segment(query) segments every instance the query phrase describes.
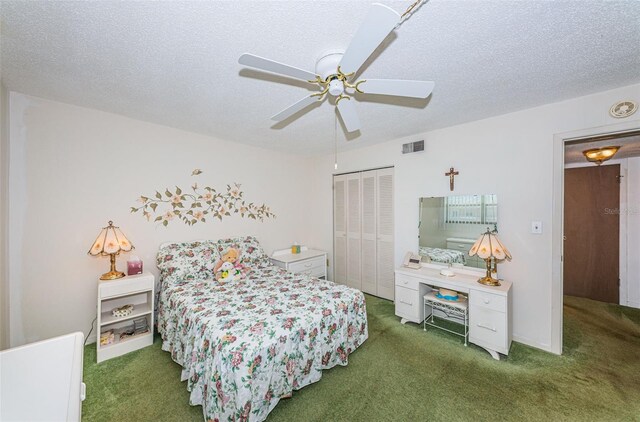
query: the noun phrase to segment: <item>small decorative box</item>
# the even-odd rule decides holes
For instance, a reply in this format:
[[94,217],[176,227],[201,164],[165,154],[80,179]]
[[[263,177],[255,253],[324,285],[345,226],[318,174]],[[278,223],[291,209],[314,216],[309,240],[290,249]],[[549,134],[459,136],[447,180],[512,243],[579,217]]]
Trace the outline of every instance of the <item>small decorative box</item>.
[[127,275],[131,276],[132,275],[142,274],[143,272],[143,263],[141,259],[137,256],[132,256],[127,262]]
[[112,311],[112,315],[115,317],[125,317],[131,314],[133,310],[133,305],[129,304],[123,306],[118,308],[114,308]]

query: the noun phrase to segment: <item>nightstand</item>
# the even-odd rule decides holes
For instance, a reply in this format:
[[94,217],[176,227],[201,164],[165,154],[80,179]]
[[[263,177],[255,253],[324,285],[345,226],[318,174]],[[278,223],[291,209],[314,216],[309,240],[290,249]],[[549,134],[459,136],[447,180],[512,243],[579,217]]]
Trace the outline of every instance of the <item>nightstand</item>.
[[[98,363],[153,344],[154,308],[154,295],[155,277],[150,273],[144,273],[139,275],[129,276],[114,280],[100,281],[98,288],[97,311],[97,328],[98,334],[96,350]],[[129,304],[133,306],[133,310],[129,315],[118,317],[113,316],[112,310]],[[108,344],[101,344],[102,333],[113,332],[113,340]],[[131,335],[123,334],[131,331],[135,321],[138,325],[138,332]],[[141,329],[146,321],[147,331]]]
[[290,249],[287,249],[275,251],[270,259],[273,264],[293,273],[304,274],[323,279],[327,279],[327,253],[323,251],[310,249],[306,247],[302,247],[300,253],[296,254],[292,254]]

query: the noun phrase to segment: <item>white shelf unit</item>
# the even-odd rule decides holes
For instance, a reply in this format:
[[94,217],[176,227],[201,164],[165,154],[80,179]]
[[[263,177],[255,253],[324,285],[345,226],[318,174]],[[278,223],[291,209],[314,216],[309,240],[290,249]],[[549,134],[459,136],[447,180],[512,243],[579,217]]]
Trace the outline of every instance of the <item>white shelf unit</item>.
[[[154,310],[154,292],[155,278],[150,272],[138,275],[130,276],[115,280],[101,281],[98,287],[97,318],[98,336],[96,349],[98,363],[153,344]],[[100,334],[111,329],[118,330],[133,324],[133,320],[145,316],[149,328],[148,332],[128,337],[120,340],[116,334],[114,343],[106,345],[100,345]],[[124,317],[116,317],[112,316],[112,310],[127,304],[132,304],[134,308],[131,314]]]

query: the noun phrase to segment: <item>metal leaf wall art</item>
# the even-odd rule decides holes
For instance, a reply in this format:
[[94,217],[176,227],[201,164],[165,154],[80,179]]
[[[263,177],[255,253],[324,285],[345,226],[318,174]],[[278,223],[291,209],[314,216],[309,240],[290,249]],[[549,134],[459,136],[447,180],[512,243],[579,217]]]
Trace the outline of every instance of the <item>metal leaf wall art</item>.
[[[223,217],[238,214],[242,217],[262,221],[266,218],[276,218],[275,214],[265,204],[257,205],[252,202],[246,203],[240,184],[226,185],[226,192],[218,192],[214,188],[207,186],[200,188],[196,182],[191,187],[191,191],[185,192],[178,186],[171,190],[165,187],[164,192],[156,191],[154,195],[148,196],[143,195],[137,200],[143,204],[137,207],[131,207],[131,213],[141,212],[148,221],[158,222],[164,226],[173,221],[181,221],[185,224],[190,225],[207,222],[216,218],[222,221]],[[191,176],[197,176],[203,172],[199,169],[194,169]]]

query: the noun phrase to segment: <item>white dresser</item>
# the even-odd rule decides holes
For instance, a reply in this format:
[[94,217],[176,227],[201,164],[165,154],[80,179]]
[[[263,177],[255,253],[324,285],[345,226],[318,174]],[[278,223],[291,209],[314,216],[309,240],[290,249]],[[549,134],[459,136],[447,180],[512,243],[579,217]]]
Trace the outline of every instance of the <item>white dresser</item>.
[[326,279],[327,273],[327,253],[323,251],[310,249],[302,247],[301,252],[297,254],[291,254],[290,249],[275,251],[270,259],[274,265],[281,267],[290,272],[308,275],[319,278]]
[[493,358],[499,360],[499,353],[508,355],[512,339],[511,330],[512,313],[511,306],[511,281],[501,281],[501,286],[485,286],[476,281],[482,274],[475,274],[467,270],[455,270],[456,275],[451,278],[440,274],[441,266],[423,264],[422,268],[418,270],[402,267],[395,270],[395,314],[400,317],[403,324],[407,322],[422,323],[425,317],[423,302],[424,295],[431,290],[431,287],[451,289],[468,295],[469,301],[469,341],[487,350]]

